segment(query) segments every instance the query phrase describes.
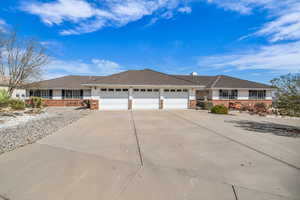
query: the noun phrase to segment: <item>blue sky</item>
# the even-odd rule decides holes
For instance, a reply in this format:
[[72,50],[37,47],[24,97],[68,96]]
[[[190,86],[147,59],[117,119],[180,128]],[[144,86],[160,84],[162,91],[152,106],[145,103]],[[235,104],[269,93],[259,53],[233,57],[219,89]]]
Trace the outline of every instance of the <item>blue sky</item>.
[[300,68],[300,0],[158,0],[13,0],[0,0],[0,29],[6,30],[12,28],[17,29],[22,37],[35,37],[47,48],[51,58],[51,63],[45,67],[45,79],[65,75],[105,75],[129,69],[139,69],[148,68],[172,74],[188,74],[194,71],[201,75],[212,75],[223,74],[266,83],[273,78],[289,72],[299,72]]

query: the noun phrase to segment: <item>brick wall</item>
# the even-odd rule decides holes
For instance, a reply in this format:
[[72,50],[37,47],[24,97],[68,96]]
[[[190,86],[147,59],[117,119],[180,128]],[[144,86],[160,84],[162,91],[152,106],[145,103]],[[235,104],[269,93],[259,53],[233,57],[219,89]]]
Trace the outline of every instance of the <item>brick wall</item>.
[[164,103],[164,101],[165,100],[161,99],[159,101],[159,109],[163,109],[164,105],[163,107]]
[[128,101],[128,109],[131,110],[132,108],[132,100],[130,98]]
[[[66,107],[70,106],[75,107],[79,107],[83,106],[83,99],[67,99],[61,100],[47,99],[43,99],[43,105],[48,106]],[[90,100],[91,102],[91,108],[92,110],[96,110],[100,107],[99,106],[98,100]],[[27,104],[31,104],[30,99],[27,99],[26,102]]]
[[93,110],[99,110],[99,101],[97,100],[89,100],[91,101],[90,104],[90,109]]
[[212,100],[213,105],[223,105],[227,107],[229,107],[230,102],[231,103],[235,103],[237,104],[246,105],[251,107],[253,106],[257,103],[264,103],[269,106],[272,105],[272,100]]
[[196,109],[196,105],[197,101],[195,100],[189,100],[189,109]]

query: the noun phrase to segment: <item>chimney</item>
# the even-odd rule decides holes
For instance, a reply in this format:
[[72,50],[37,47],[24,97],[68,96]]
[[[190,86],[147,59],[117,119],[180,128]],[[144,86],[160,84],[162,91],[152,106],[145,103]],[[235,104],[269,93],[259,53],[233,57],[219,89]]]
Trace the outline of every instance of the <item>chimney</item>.
[[193,72],[189,75],[193,76],[197,76],[198,75],[197,72]]

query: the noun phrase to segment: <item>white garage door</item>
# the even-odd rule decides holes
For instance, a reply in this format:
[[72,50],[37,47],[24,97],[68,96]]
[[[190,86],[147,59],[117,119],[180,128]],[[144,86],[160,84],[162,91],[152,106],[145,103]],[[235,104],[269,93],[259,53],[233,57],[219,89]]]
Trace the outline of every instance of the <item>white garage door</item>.
[[133,109],[159,109],[159,90],[157,89],[134,89],[133,93],[132,108]]
[[105,89],[107,88],[104,88],[100,89],[100,102],[99,109],[102,110],[127,110],[128,108],[128,89],[111,89],[113,88]]
[[188,107],[188,92],[187,90],[175,89],[166,89],[168,90],[164,90],[164,104],[163,108],[166,109],[187,109]]

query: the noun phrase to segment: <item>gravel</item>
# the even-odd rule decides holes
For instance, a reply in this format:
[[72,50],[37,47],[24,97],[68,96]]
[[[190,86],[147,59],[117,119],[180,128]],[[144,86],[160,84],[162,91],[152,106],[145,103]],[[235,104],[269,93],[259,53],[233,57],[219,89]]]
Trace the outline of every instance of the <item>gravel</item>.
[[70,107],[49,107],[45,109],[45,113],[33,116],[27,116],[27,115],[19,117],[9,120],[7,123],[0,125],[0,154],[10,151],[27,144],[33,143],[38,140],[57,131],[59,129],[87,115],[93,111],[86,109],[81,109]]

